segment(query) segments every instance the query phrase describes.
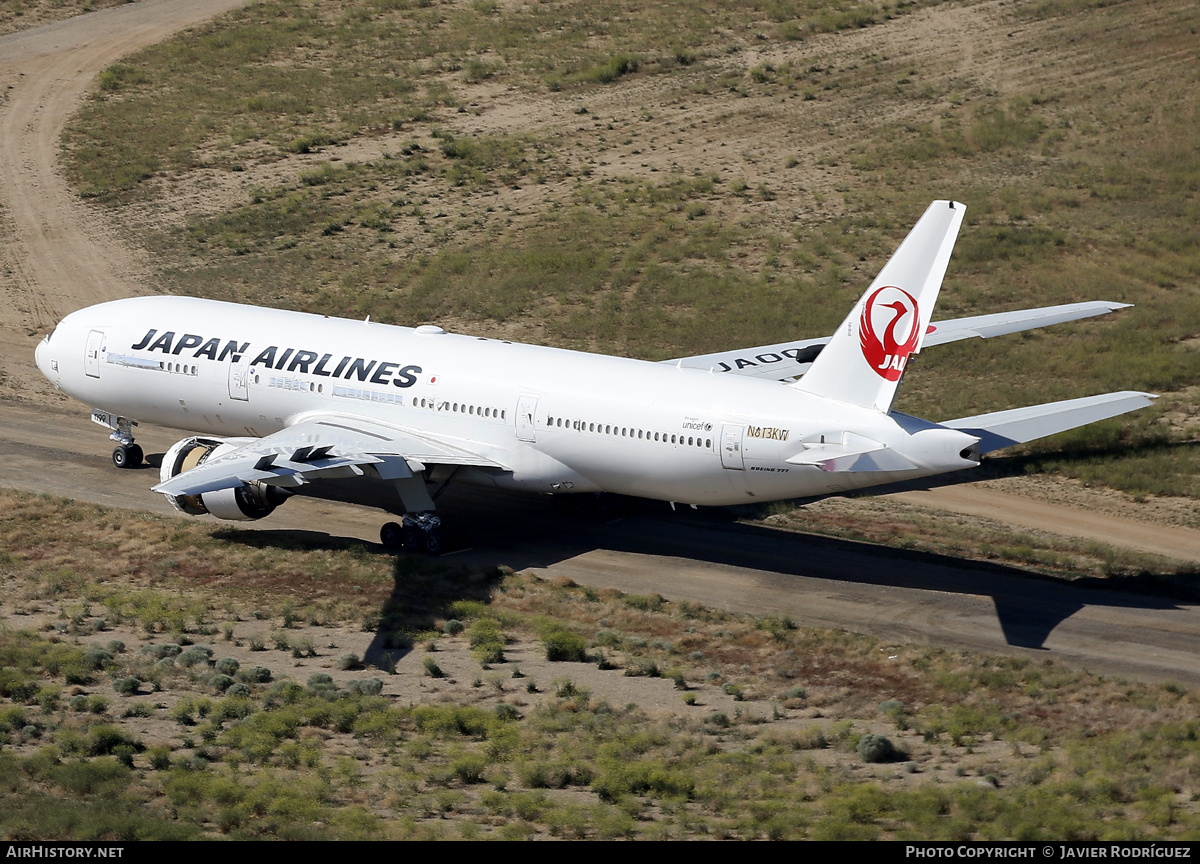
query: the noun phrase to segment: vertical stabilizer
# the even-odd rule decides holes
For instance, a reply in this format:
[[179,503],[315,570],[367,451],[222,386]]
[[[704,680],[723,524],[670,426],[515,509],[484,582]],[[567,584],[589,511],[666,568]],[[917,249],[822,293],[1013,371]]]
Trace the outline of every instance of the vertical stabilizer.
[[823,397],[888,412],[902,374],[911,355],[920,351],[966,207],[953,201],[933,201],[819,355],[805,376],[790,386]]

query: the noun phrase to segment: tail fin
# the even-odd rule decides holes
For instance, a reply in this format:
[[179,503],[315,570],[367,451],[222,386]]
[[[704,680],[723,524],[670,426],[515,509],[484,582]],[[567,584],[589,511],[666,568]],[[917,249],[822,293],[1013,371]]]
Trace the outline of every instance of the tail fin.
[[910,232],[825,347],[805,376],[791,386],[824,397],[885,412],[889,411],[899,382],[910,355],[920,351],[966,207],[953,201],[934,201]]

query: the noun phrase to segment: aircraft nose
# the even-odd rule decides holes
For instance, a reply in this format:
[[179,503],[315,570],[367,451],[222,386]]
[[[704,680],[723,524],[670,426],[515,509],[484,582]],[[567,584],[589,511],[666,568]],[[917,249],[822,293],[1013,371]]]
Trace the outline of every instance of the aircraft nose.
[[58,378],[57,369],[57,364],[51,357],[51,349],[50,345],[52,336],[48,334],[39,342],[35,349],[35,363],[45,377],[57,385]]

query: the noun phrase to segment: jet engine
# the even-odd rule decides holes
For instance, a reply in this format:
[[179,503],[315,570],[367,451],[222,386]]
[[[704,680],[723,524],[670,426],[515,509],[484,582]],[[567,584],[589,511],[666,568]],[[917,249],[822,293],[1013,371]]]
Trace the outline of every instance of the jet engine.
[[[256,482],[230,488],[211,491],[195,495],[166,495],[167,499],[177,510],[192,515],[210,514],[219,519],[238,521],[257,520],[269,515],[293,493],[279,487]],[[160,481],[165,482],[202,464],[209,459],[223,455],[255,440],[250,438],[227,438],[190,437],[177,442],[164,455],[160,470]]]

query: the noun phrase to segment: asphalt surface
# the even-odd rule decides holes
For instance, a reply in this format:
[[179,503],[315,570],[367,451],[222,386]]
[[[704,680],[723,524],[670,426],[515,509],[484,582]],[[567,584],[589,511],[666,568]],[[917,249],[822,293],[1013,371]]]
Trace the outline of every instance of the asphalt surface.
[[[797,623],[871,634],[887,642],[915,642],[1052,659],[1097,673],[1200,685],[1200,607],[1156,595],[1112,590],[1096,579],[1067,585],[1014,568],[793,533],[738,523],[727,509],[671,511],[666,505],[644,504],[625,517],[602,523],[583,515],[561,513],[547,499],[453,486],[439,503],[443,515],[467,529],[471,544],[453,557],[482,566],[503,565],[596,586],[690,601],[725,610],[791,616]],[[112,467],[106,429],[91,423],[84,411],[9,404],[0,411],[0,485],[185,518],[149,489],[159,478],[156,466],[122,471]],[[279,536],[281,553],[299,541],[319,546],[354,538],[387,555],[377,544],[379,527],[392,516],[370,508],[297,496],[263,521],[237,524]],[[136,435],[152,464],[181,434],[175,431],[142,425]]]

